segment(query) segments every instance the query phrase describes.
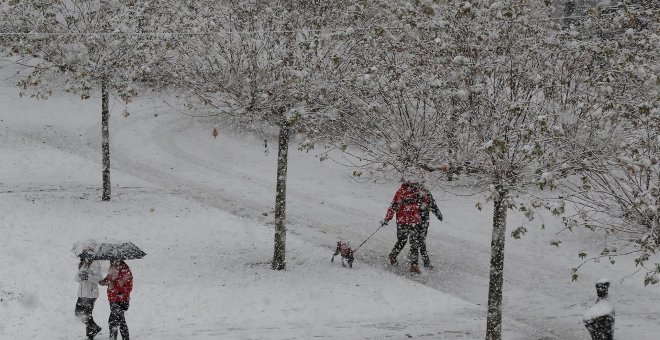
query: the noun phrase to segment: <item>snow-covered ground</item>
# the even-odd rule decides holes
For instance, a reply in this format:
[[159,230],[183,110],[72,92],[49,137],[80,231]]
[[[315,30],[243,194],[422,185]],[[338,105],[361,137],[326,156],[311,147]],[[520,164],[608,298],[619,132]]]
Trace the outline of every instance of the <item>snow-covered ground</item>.
[[[18,97],[9,80],[12,67],[0,68],[0,296],[0,339],[83,339],[83,326],[74,316],[77,260],[70,250],[75,241],[91,238],[130,239],[149,254],[142,260],[128,261],[136,279],[127,321],[135,339],[379,339],[383,338],[482,339],[485,333],[485,304],[487,294],[491,212],[487,207],[479,213],[474,207],[478,197],[457,197],[437,188],[433,190],[446,221],[432,220],[428,243],[436,269],[411,278],[405,270],[394,270],[386,265],[386,257],[396,238],[393,224],[379,232],[357,252],[353,270],[329,261],[337,238],[359,244],[376,229],[398,184],[358,184],[347,177],[348,170],[332,163],[320,163],[311,155],[291,148],[288,200],[287,271],[271,271],[276,150],[264,153],[263,140],[234,133],[222,127],[218,139],[211,138],[212,124],[182,115],[154,98],[141,99],[129,107],[130,117],[121,117],[122,106],[114,104],[110,127],[113,201],[100,202],[100,105],[98,97],[85,101],[60,93],[46,101]],[[548,245],[561,228],[557,220],[545,219],[546,230],[530,227],[522,240],[508,239],[505,267],[504,339],[587,339],[581,316],[595,303],[595,281],[603,276],[611,278],[610,299],[616,309],[616,337],[622,339],[656,339],[659,332],[660,286],[643,287],[639,276],[626,277],[633,271],[629,259],[620,259],[615,266],[603,262],[582,267],[580,281],[570,282],[570,268],[579,263],[578,251],[595,249],[599,241],[580,231],[557,247]],[[107,303],[102,295],[93,314],[105,330],[98,338],[107,337]],[[519,226],[523,219],[511,214],[508,226]]]

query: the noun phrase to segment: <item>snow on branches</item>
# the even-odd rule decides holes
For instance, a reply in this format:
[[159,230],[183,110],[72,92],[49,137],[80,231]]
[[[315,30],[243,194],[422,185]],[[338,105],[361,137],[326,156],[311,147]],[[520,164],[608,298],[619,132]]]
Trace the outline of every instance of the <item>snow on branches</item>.
[[26,67],[27,73],[20,81],[19,86],[35,97],[48,97],[55,87],[80,95],[82,99],[89,98],[91,90],[98,88],[101,80],[106,79],[110,88],[127,103],[137,94],[137,83],[151,78],[151,71],[161,58],[162,43],[147,33],[162,29],[163,18],[158,18],[158,12],[153,2],[132,0],[110,1],[87,0],[65,1],[39,1],[9,1],[2,15],[14,35],[10,36],[6,48],[10,55],[18,59],[17,63]]

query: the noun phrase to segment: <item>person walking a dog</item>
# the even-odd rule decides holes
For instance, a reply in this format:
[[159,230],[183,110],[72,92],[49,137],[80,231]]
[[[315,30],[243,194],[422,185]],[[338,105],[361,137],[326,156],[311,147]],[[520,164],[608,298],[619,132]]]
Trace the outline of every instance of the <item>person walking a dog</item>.
[[387,211],[386,217],[380,224],[386,226],[396,213],[397,233],[397,241],[389,255],[389,260],[392,265],[398,265],[397,257],[408,241],[410,241],[410,252],[409,257],[411,265],[410,272],[419,274],[418,257],[420,234],[421,230],[420,226],[421,222],[421,199],[420,184],[403,178],[401,186],[397,191],[390,206]]

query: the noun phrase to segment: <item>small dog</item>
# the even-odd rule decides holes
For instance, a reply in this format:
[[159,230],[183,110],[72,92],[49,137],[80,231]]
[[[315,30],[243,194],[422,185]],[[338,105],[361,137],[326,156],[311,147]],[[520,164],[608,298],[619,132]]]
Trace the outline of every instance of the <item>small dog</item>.
[[354,260],[353,251],[349,244],[350,243],[345,243],[341,241],[338,241],[337,244],[335,252],[332,257],[330,262],[334,262],[334,257],[339,254],[341,255],[342,265],[345,266],[344,260],[345,258],[348,263],[348,267],[352,269],[352,264]]

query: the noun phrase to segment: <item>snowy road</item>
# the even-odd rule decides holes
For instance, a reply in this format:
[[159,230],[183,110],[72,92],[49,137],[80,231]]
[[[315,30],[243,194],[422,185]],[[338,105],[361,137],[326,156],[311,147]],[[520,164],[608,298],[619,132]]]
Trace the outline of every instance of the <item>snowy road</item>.
[[[261,214],[273,210],[275,151],[266,157],[259,141],[241,137],[222,137],[217,140],[211,140],[208,125],[191,123],[190,118],[175,115],[159,114],[160,123],[154,126],[152,117],[132,120],[128,126],[116,132],[113,144],[115,164],[122,170],[169,189],[240,216],[268,221],[272,218]],[[545,239],[553,235],[539,233],[536,240],[509,241],[505,266],[504,314],[512,320],[505,321],[504,327],[521,328],[519,322],[529,326],[527,331],[536,338],[584,339],[585,333],[581,318],[584,311],[593,302],[594,290],[591,283],[599,278],[584,272],[579,283],[569,283],[570,264],[556,254]],[[292,151],[289,167],[288,216],[289,232],[313,244],[330,247],[337,238],[359,243],[374,230],[384,213],[396,185],[380,186],[354,183],[346,179],[346,169],[324,164],[301,152]],[[490,223],[490,212],[487,208],[481,214],[472,208],[475,200],[435,194],[446,217],[445,224],[433,220],[427,246],[434,254],[437,269],[423,274],[418,280],[428,286],[451,294],[476,304],[484,305],[487,298]],[[648,340],[660,329],[650,317],[659,311],[660,293],[657,288],[641,288],[638,280],[623,289],[612,288],[612,295],[622,300],[646,302],[642,304],[618,305],[617,327],[622,334],[626,329],[646,325]],[[394,242],[394,226],[378,234],[361,248],[357,260],[377,267],[385,267],[386,255]],[[526,241],[542,244],[529,245]]]
[[[211,126],[174,112],[163,105],[144,104],[133,109],[129,119],[114,114],[111,121],[111,163],[113,168],[153,184],[155,189],[198,202],[262,224],[271,224],[274,198],[276,150],[264,155],[263,141],[222,131],[217,139],[211,138]],[[623,277],[631,271],[629,267],[600,264],[585,268],[578,283],[570,283],[569,269],[577,263],[576,256],[583,236],[560,249],[547,245],[559,226],[557,221],[546,221],[547,231],[531,229],[522,240],[508,239],[505,268],[504,307],[504,331],[521,331],[533,339],[585,339],[587,335],[580,317],[595,299],[594,282],[603,275],[615,280]],[[331,247],[338,238],[358,244],[375,229],[382,218],[397,184],[383,185],[354,183],[346,175],[348,170],[331,163],[321,163],[311,155],[291,148],[287,216],[289,233],[313,246],[327,249],[328,259],[332,252]],[[411,278],[403,269],[394,272],[482,307],[484,315],[487,297],[491,210],[479,212],[474,208],[476,197],[455,197],[435,189],[434,194],[445,217],[445,222],[432,221],[428,243],[436,269]],[[48,117],[46,122],[29,112],[13,123],[5,126],[5,131],[99,162],[99,129],[94,102],[82,102],[79,108],[92,111],[89,117],[82,119],[78,116]],[[612,286],[610,294],[617,309],[617,333],[621,338],[654,339],[658,332],[657,314],[660,310],[660,287],[642,287],[638,276]],[[387,270],[386,256],[395,240],[394,226],[390,225],[376,235],[358,251],[356,266],[366,265]],[[113,195],[121,194],[125,184],[114,180]],[[61,106],[80,103],[74,99],[55,103]],[[512,216],[508,226],[519,225],[520,217]],[[288,269],[296,272],[297,262],[290,261]],[[10,104],[17,106],[23,102],[16,97]]]

